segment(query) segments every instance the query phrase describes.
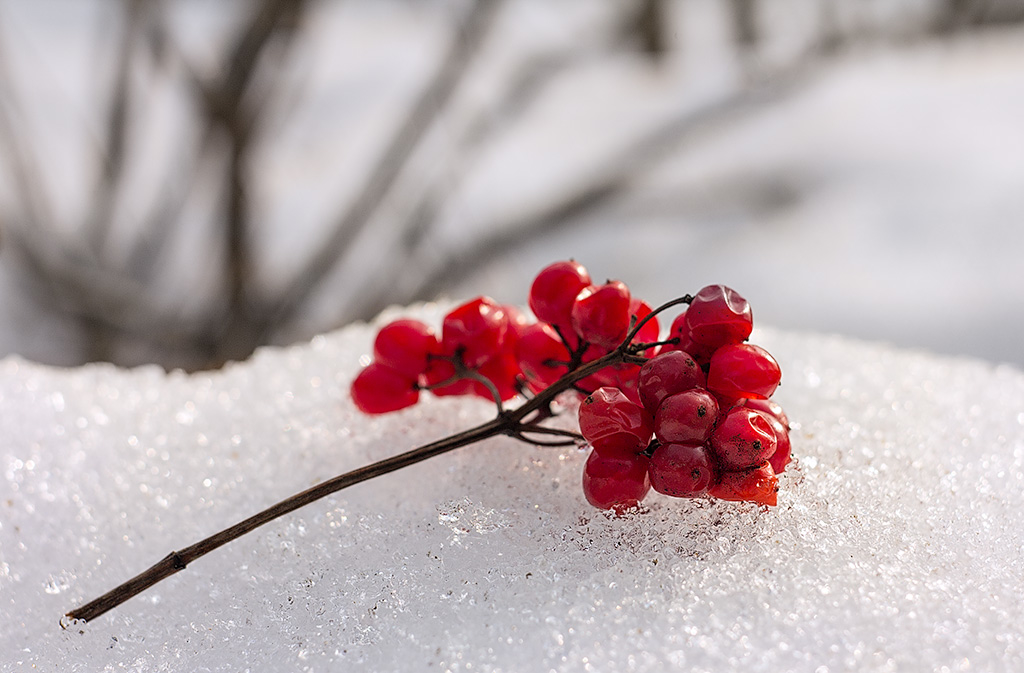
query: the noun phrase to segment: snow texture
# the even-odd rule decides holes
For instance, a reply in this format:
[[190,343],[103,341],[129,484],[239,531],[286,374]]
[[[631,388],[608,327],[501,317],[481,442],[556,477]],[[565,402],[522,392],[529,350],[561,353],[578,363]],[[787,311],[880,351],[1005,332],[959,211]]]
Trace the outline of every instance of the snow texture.
[[[62,631],[59,617],[165,556],[300,489],[346,470],[485,421],[492,411],[482,400],[430,399],[412,409],[378,419],[360,416],[347,397],[347,384],[369,352],[373,328],[359,324],[294,348],[265,350],[218,373],[166,375],[156,368],[122,370],[100,365],[60,371],[13,358],[0,362],[3,429],[0,446],[0,669],[54,671],[733,671],[1024,670],[1024,553],[1024,375],[1017,369],[832,337],[761,329],[753,336],[784,364],[785,383],[776,397],[791,415],[796,465],[784,474],[779,508],[650,497],[646,513],[612,519],[586,505],[579,484],[584,452],[535,448],[502,438],[472,446],[329,497],[236,541],[103,617]],[[411,312],[436,321],[440,308],[429,304]]]

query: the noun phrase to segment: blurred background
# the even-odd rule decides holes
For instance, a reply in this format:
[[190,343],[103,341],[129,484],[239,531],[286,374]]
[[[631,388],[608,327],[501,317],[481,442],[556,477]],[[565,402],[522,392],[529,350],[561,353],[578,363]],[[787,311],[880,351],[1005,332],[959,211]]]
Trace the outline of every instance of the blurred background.
[[758,323],[791,330],[827,332],[1024,365],[1024,0],[218,0],[0,0],[0,352],[63,366],[97,360],[202,370],[247,357],[260,344],[288,344],[374,315],[388,305],[483,294],[522,305],[533,274],[552,260],[575,257],[598,279],[618,277],[653,304],[712,283],[727,283],[751,300]]

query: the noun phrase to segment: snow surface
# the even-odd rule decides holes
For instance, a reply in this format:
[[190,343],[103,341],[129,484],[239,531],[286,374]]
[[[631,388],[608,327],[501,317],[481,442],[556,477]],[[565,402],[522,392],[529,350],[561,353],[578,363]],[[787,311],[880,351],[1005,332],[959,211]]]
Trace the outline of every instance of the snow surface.
[[[1024,670],[1024,527],[1024,373],[1016,369],[827,336],[759,329],[754,336],[784,364],[785,382],[778,395],[794,423],[795,466],[782,477],[781,506],[769,511],[748,505],[651,497],[647,513],[612,519],[586,505],[578,485],[583,452],[534,448],[504,438],[469,447],[320,501],[223,548],[107,615],[64,631],[58,623],[63,613],[111,588],[165,556],[292,493],[351,468],[484,421],[492,412],[477,400],[431,399],[413,409],[379,419],[360,416],[347,398],[346,387],[371,344],[372,327],[356,325],[289,349],[263,349],[251,360],[216,373],[167,375],[155,367],[127,370],[98,365],[60,371],[13,358],[0,362],[3,431],[0,438],[0,668],[6,671],[350,671],[761,671]],[[411,312],[436,320],[439,307],[428,305]]]

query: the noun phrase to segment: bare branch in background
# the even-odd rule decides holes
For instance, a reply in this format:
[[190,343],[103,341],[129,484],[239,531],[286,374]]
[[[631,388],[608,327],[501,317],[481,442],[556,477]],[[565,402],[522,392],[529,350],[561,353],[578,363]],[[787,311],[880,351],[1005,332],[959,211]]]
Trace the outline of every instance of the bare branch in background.
[[473,3],[451,42],[433,78],[421,92],[375,165],[366,172],[368,176],[356,199],[349,205],[330,235],[274,304],[266,316],[265,331],[293,319],[309,297],[336,266],[341,258],[364,229],[415,148],[454,92],[487,36],[502,2],[498,0],[481,0]]

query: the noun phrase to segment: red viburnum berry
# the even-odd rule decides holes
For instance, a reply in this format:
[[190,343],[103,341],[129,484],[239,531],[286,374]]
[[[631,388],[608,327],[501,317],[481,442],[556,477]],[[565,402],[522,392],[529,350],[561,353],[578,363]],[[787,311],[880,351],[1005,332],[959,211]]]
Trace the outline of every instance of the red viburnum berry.
[[446,355],[453,355],[457,352],[461,352],[463,363],[471,369],[478,367],[497,354],[502,345],[508,325],[507,316],[501,307],[488,297],[478,297],[450,311],[443,320],[442,333],[442,345]]
[[552,327],[545,323],[536,323],[527,327],[521,335],[516,346],[516,356],[527,380],[535,390],[542,390],[556,381],[568,371],[569,355],[565,346]]
[[695,388],[666,397],[659,407],[655,416],[654,426],[655,434],[662,443],[702,444],[706,442],[715,426],[719,410],[717,402],[713,396],[704,389]]
[[690,337],[689,330],[686,320],[686,313],[685,311],[674,319],[671,325],[668,338],[678,341],[673,345],[667,345],[663,347],[663,352],[680,351],[684,352],[694,359],[701,366],[706,366],[717,347],[697,343]]
[[766,398],[771,396],[779,385],[781,378],[781,370],[776,360],[763,348],[750,344],[730,344],[717,349],[711,359],[707,380],[708,389],[724,398]]
[[530,308],[539,320],[558,326],[564,330],[571,327],[571,311],[576,298],[580,291],[591,284],[590,276],[584,267],[573,260],[557,262],[548,266],[537,275],[530,289],[528,301]]
[[[480,366],[476,371],[491,382],[497,390],[502,401],[506,401],[518,395],[517,381],[522,372],[514,354],[503,351]],[[493,401],[494,397],[491,391],[482,383],[478,381],[473,381],[473,393],[482,398]]]
[[650,490],[650,482],[648,474],[649,460],[645,455],[636,453],[626,448],[608,445],[603,447],[594,447],[584,467],[582,482],[584,495],[590,504],[601,509],[612,509],[618,512],[637,507]]
[[776,434],[777,442],[776,452],[768,459],[775,473],[780,474],[784,472],[786,467],[791,461],[791,442],[789,432],[789,420],[782,407],[771,399],[748,399],[741,400],[740,405],[757,411],[766,417],[771,424]]
[[625,337],[630,327],[630,294],[626,285],[620,281],[610,281],[602,285],[585,287],[577,296],[571,311],[572,326],[576,333],[582,340],[610,349],[618,346]]
[[373,362],[361,371],[352,382],[350,391],[353,401],[362,412],[369,414],[380,414],[395,411],[413,405],[418,401],[419,393],[415,379],[377,362]]
[[696,343],[717,348],[726,344],[742,342],[748,338],[752,330],[752,313],[748,302],[732,289],[722,285],[711,285],[700,290],[694,297],[685,313],[685,321],[689,338]]
[[[632,342],[637,344],[658,342],[660,335],[660,328],[657,316],[651,318],[638,330],[637,334],[633,337]],[[642,300],[632,296],[629,309],[634,325],[638,323],[649,315],[653,310],[651,306]],[[642,354],[648,357],[653,357],[658,347],[653,347],[645,350]]]
[[633,402],[618,388],[602,387],[590,395],[581,402],[579,410],[579,422],[580,432],[589,443],[595,447],[613,445],[626,447],[635,452],[641,451],[646,448],[653,434],[651,418],[641,406]]
[[656,412],[663,399],[671,395],[695,388],[704,387],[706,382],[704,373],[693,358],[683,351],[667,351],[656,356],[643,365],[638,374],[639,395],[645,407],[652,413]]
[[789,420],[781,405],[770,399],[752,398],[748,398],[741,401],[739,405],[764,413],[775,418],[788,430],[789,426]]
[[742,407],[734,407],[720,418],[710,437],[710,444],[716,458],[725,470],[740,470],[766,462],[776,450],[777,440],[774,430],[766,417],[759,412]]
[[649,476],[652,488],[661,493],[675,497],[697,497],[705,494],[716,480],[716,472],[713,460],[706,446],[702,444],[688,444],[670,443],[657,446],[649,463]]
[[709,490],[710,495],[728,501],[744,501],[773,506],[777,505],[778,480],[770,464],[766,463],[743,470],[724,472],[720,474],[718,480]]
[[432,394],[439,397],[448,396],[468,395],[474,393],[474,381],[467,379],[458,379],[444,385],[437,385],[450,380],[455,376],[456,370],[453,364],[444,359],[436,359],[431,361],[430,365],[424,376],[425,383]]
[[433,329],[419,320],[400,319],[383,326],[375,338],[373,354],[376,361],[414,380],[426,371],[430,356],[441,353],[440,344]]

